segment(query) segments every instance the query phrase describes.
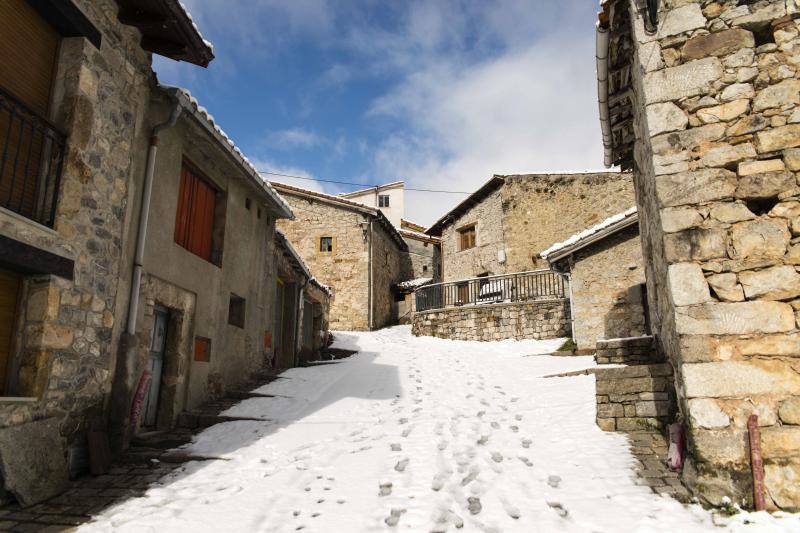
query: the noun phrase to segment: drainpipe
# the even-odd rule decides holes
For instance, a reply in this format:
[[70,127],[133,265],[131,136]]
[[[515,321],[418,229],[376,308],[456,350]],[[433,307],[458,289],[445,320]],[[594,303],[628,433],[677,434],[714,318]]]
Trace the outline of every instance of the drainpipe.
[[598,104],[604,150],[604,164],[607,168],[612,166],[612,153],[613,143],[609,117],[608,98],[608,60],[609,38],[609,28],[601,26],[598,20],[596,27],[596,60],[597,82]]
[[138,230],[134,260],[134,264],[128,309],[126,332],[131,336],[135,335],[138,311],[138,305],[147,228],[153,183],[154,169],[160,132],[174,126],[182,111],[182,108],[173,92],[172,96],[173,106],[168,120],[154,127],[151,136],[147,159],[146,170],[142,196],[142,203],[139,216]]
[[369,330],[373,330],[374,326],[373,293],[373,266],[374,262],[373,251],[373,220],[369,219],[369,237],[368,250],[369,258],[368,281],[368,326]]
[[296,317],[295,336],[294,366],[298,366],[299,362],[299,354],[302,343],[301,337],[304,308],[304,291],[310,282],[310,278],[306,278],[302,286],[299,287],[298,294],[298,300]]

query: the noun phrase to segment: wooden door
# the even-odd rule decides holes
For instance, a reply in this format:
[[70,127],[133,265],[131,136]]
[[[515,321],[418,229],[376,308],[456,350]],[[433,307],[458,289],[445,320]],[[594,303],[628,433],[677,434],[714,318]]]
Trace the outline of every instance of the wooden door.
[[157,424],[158,407],[164,360],[164,355],[166,344],[168,319],[169,315],[166,308],[156,307],[155,313],[148,364],[148,369],[152,376],[148,393],[145,399],[143,410],[144,414],[143,426],[148,427],[153,427]]
[[0,269],[0,395],[5,394],[8,377],[8,371],[12,355],[14,331],[16,324],[18,299],[21,282],[21,276],[14,272]]

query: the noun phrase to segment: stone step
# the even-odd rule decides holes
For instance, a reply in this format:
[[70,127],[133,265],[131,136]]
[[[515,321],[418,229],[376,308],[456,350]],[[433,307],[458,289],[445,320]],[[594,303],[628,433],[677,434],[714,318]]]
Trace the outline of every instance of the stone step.
[[617,364],[636,365],[660,363],[664,362],[663,357],[659,356],[652,336],[642,336],[640,337],[635,337],[615,339],[602,339],[597,341],[595,355],[595,361],[599,364]]
[[607,431],[621,430],[632,431],[650,428],[662,428],[671,421],[676,410],[676,404],[672,366],[667,363],[616,367],[600,367],[595,369],[596,385],[597,423],[600,428]]

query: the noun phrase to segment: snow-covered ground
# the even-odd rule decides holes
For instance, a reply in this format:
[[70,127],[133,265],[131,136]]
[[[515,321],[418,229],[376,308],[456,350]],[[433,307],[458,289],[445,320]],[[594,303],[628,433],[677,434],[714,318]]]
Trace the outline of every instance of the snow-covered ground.
[[[408,326],[369,333],[337,333],[337,347],[358,349],[360,353],[339,363],[291,370],[259,391],[280,396],[245,400],[226,414],[266,419],[223,423],[202,432],[189,447],[190,451],[227,460],[188,463],[147,491],[146,495],[109,509],[81,529],[88,531],[239,531],[284,532],[456,531],[587,531],[702,531],[724,522],[698,506],[685,506],[636,484],[627,440],[623,435],[599,431],[594,422],[594,376],[544,379],[540,376],[595,366],[590,357],[554,357],[542,355],[559,347],[560,340],[482,343],[411,337]],[[800,531],[800,517],[745,513],[724,521],[733,531]]]

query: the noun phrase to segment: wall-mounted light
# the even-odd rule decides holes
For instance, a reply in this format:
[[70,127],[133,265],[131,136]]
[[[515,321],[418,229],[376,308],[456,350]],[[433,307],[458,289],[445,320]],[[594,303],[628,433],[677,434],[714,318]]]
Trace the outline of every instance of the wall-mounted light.
[[359,222],[359,226],[361,227],[363,235],[364,242],[368,242],[369,230],[370,222],[366,220]]

